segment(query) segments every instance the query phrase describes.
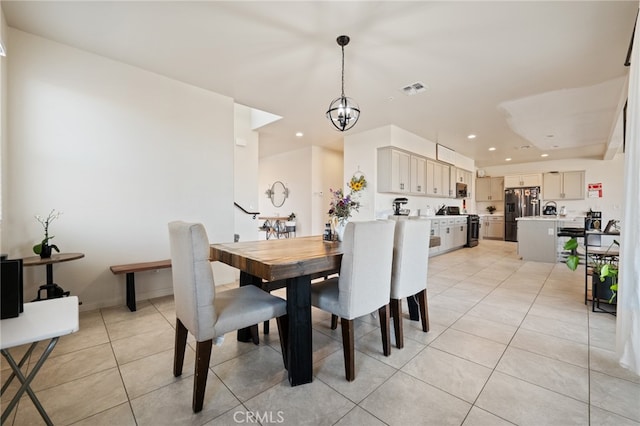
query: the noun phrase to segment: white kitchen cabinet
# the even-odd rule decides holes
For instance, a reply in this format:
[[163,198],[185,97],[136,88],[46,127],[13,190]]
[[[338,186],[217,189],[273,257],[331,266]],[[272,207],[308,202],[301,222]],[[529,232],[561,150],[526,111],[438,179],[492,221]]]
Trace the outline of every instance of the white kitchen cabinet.
[[455,218],[448,217],[446,218],[440,219],[440,224],[439,228],[441,241],[440,252],[444,252],[450,250],[454,247],[454,236]]
[[504,216],[484,216],[482,219],[482,233],[483,239],[491,239],[504,240]]
[[472,183],[472,179],[473,173],[470,171],[465,170],[460,168],[455,168],[456,179],[455,180],[456,183],[463,183],[469,185],[473,184]]
[[453,197],[450,186],[450,166],[438,162],[427,160],[426,165],[427,174],[427,179],[426,195],[440,197]]
[[409,193],[411,189],[410,180],[411,155],[407,152],[388,147],[378,149],[378,183],[377,188],[379,192],[404,193]]
[[426,195],[426,158],[413,155],[410,156],[411,184],[411,192],[417,195]]
[[457,192],[456,183],[462,183],[467,185],[467,193],[469,197],[473,194],[472,189],[473,173],[469,171],[459,168],[450,165],[450,197],[457,198]]
[[521,174],[519,175],[509,175],[504,177],[504,187],[507,188],[522,187],[526,187],[541,186],[542,182],[542,174]]
[[[436,236],[440,237],[440,220],[436,219],[431,219],[431,228],[430,235],[432,236]],[[441,249],[442,244],[442,240],[438,246],[433,246],[429,248],[429,256],[433,256],[439,253]]]
[[542,196],[544,200],[556,200],[585,199],[585,171],[571,171],[569,172],[552,172],[543,174]]
[[453,247],[457,248],[465,246],[467,242],[467,217],[455,218],[455,222],[453,226]]
[[485,177],[476,179],[476,195],[475,197],[476,201],[502,201],[504,193],[504,177]]

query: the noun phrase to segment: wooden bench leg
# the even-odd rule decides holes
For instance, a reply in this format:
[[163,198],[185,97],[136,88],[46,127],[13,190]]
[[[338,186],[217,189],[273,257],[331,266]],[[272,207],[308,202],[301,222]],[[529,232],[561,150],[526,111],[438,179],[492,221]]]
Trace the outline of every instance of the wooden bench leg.
[[137,311],[136,310],[135,282],[134,274],[135,273],[131,272],[126,274],[126,303],[131,312]]

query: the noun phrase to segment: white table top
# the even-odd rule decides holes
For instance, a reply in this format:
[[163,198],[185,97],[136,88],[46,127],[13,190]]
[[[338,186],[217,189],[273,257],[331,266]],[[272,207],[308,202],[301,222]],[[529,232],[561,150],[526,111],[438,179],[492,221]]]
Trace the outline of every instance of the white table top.
[[24,311],[18,317],[0,320],[0,349],[6,349],[25,344],[70,334],[79,330],[79,301],[77,296],[66,297],[46,300],[24,304]]

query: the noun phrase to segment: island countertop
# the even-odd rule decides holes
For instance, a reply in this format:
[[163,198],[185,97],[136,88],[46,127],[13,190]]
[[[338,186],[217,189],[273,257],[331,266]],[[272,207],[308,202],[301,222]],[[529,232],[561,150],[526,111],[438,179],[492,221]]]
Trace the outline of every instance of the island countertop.
[[520,217],[516,218],[516,221],[554,221],[569,222],[573,221],[577,222],[581,225],[585,224],[584,223],[585,216],[562,216],[550,215],[546,216],[530,216]]

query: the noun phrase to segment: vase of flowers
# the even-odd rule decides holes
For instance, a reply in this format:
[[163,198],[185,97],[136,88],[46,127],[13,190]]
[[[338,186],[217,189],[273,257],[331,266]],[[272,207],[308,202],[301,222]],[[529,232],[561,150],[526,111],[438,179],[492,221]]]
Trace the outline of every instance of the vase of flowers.
[[330,221],[332,234],[337,236],[338,241],[342,241],[346,225],[353,213],[359,211],[360,203],[358,200],[359,192],[365,188],[367,183],[363,175],[355,176],[346,184],[350,189],[349,193],[345,194],[343,189],[334,190],[330,189],[332,196],[328,213],[330,217]]
[[44,239],[37,245],[33,246],[33,250],[35,254],[39,255],[43,259],[50,258],[52,254],[52,250],[59,252],[59,248],[53,244],[49,244],[49,241],[55,237],[53,236],[49,236],[49,225],[63,213],[57,212],[53,209],[46,218],[39,215],[35,216],[36,220],[43,226],[44,230]]

